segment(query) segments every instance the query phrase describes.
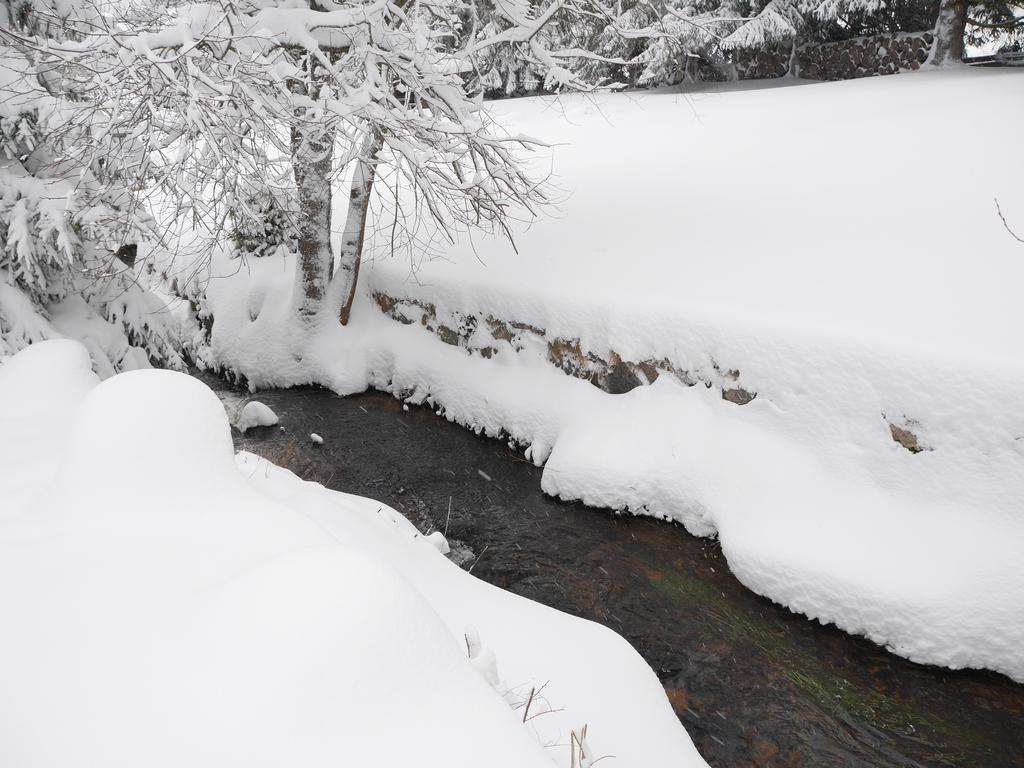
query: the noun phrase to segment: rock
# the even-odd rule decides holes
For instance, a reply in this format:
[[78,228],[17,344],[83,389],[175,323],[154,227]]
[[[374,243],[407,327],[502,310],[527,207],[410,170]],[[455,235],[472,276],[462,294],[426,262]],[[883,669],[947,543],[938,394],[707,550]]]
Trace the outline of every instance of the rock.
[[738,405],[746,405],[757,397],[757,393],[752,393],[741,387],[727,389],[723,389],[722,394],[723,399]]
[[444,325],[439,325],[435,332],[442,342],[454,346],[458,346],[460,341],[460,337],[458,333]]
[[630,391],[643,384],[641,380],[627,363],[621,361],[612,365],[603,379],[601,388],[612,394],[622,394]]
[[266,405],[258,401],[250,401],[244,405],[238,415],[235,425],[238,430],[243,433],[250,429],[257,427],[267,427],[277,425],[280,420],[274,411]]
[[578,340],[568,340],[557,338],[548,343],[548,360],[570,375],[577,375],[588,367]]
[[932,450],[921,444],[917,435],[907,428],[901,427],[889,422],[890,432],[893,440],[912,453],[916,454],[926,450]]
[[642,377],[646,379],[644,383],[649,384],[653,383],[660,376],[660,371],[655,363],[651,361],[645,361],[638,364],[639,372]]
[[487,316],[486,321],[492,336],[495,339],[512,343],[514,335],[507,324],[500,320]]

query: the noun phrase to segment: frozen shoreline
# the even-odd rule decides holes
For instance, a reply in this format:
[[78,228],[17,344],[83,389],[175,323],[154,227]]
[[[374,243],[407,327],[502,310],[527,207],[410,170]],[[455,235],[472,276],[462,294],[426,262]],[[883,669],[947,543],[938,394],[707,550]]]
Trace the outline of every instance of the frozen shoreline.
[[[216,319],[206,363],[233,369],[256,387],[319,383],[345,395],[373,387],[433,406],[461,425],[517,441],[544,470],[543,487],[548,493],[590,504],[680,520],[695,534],[719,534],[731,568],[748,587],[801,613],[861,634],[913,660],[953,667],[985,667],[1024,681],[1024,515],[1024,355],[1016,329],[1024,322],[1015,290],[1024,260],[993,214],[990,187],[1016,206],[1012,166],[962,169],[975,186],[953,185],[939,197],[896,185],[870,207],[853,208],[900,152],[935,153],[942,137],[924,137],[910,150],[885,139],[895,120],[912,111],[922,120],[988,121],[1007,132],[1021,115],[1020,72],[955,71],[782,89],[704,93],[696,104],[658,94],[560,102],[570,121],[542,98],[498,105],[535,133],[557,125],[583,142],[559,147],[561,181],[572,190],[561,219],[538,222],[519,238],[520,257],[508,258],[498,240],[474,243],[486,266],[456,247],[446,260],[424,263],[413,283],[401,264],[371,263],[349,328],[329,327],[303,341],[290,323],[291,261],[261,258],[248,274],[212,281],[206,294]],[[758,397],[742,406],[722,400],[721,391],[666,376],[624,394],[610,395],[550,365],[549,343],[572,339],[582,351],[641,363],[665,359],[700,383],[735,370],[737,384]],[[462,347],[444,343],[413,314],[404,325],[383,315],[370,297],[372,292],[431,305],[437,319],[489,315],[539,330],[502,339],[478,322]],[[670,165],[652,170],[631,156],[608,155],[609,163],[644,169],[643,183],[618,200],[595,147],[632,136]],[[767,155],[768,133],[745,150],[753,186],[737,195],[713,171],[739,139],[736,131],[758,116],[779,144]],[[800,172],[822,179],[850,173],[800,207],[769,195],[800,152],[835,166],[800,165]],[[669,149],[685,130],[713,142],[674,173]],[[834,151],[844,135],[864,136],[871,165],[856,175],[850,158]],[[859,210],[857,227],[825,253],[818,232],[835,230],[846,210]],[[710,222],[685,231],[693,240],[673,240],[676,206]],[[923,229],[958,210],[962,227]],[[921,165],[924,180],[943,178],[945,166]],[[632,251],[616,250],[615,238],[641,236]],[[615,217],[607,205],[628,206],[633,216]],[[489,349],[486,359],[463,348]],[[794,130],[797,112],[808,130]]]

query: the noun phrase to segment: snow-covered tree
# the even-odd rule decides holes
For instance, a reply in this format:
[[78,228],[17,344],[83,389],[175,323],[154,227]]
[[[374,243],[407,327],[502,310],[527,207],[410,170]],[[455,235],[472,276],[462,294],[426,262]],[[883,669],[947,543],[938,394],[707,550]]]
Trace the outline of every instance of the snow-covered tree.
[[[542,186],[525,171],[520,150],[534,141],[509,135],[493,124],[469,84],[487,52],[502,46],[525,46],[549,89],[587,87],[574,71],[574,64],[588,55],[584,50],[551,46],[543,31],[561,16],[581,12],[574,0],[558,0],[535,12],[524,2],[501,0],[502,23],[486,33],[467,33],[468,4],[462,0],[379,0],[339,3],[329,0],[220,0],[210,3],[137,8],[99,17],[80,39],[49,47],[44,55],[50,65],[89,72],[92,98],[103,116],[100,121],[137,140],[120,152],[141,157],[134,167],[138,184],[210,233],[258,232],[267,212],[260,200],[293,200],[294,208],[274,204],[295,231],[298,256],[294,300],[296,315],[308,323],[331,317],[347,323],[357,281],[371,193],[376,177],[386,174],[389,191],[410,219],[427,217],[449,236],[461,227],[484,226],[502,230],[513,206],[532,210],[543,201]],[[348,205],[337,269],[331,247],[331,179],[339,175],[348,181]],[[258,192],[281,188],[283,167],[292,175],[289,193],[268,198]]]
[[62,65],[45,54],[50,45],[72,45],[94,21],[96,13],[76,0],[0,0],[0,187],[0,286],[0,356],[13,353],[29,343],[65,333],[84,333],[98,369],[105,373],[146,364],[147,359],[179,366],[180,360],[165,326],[162,304],[139,284],[134,266],[139,241],[150,231],[153,222],[135,205],[121,161],[132,159],[118,149],[123,136],[95,116],[88,74]]
[[[530,43],[514,43],[494,46],[481,51],[476,63],[477,70],[470,75],[470,89],[480,91],[489,96],[507,96],[527,94],[537,91],[545,81],[543,69],[532,54]],[[473,15],[471,23],[465,33],[469,36],[484,40],[499,34],[514,24],[507,16],[501,3],[496,3],[491,0],[478,0],[469,9]],[[553,23],[538,32],[546,48],[550,46],[558,31]]]
[[1007,48],[1019,47],[1024,39],[1024,3],[1016,0],[904,0],[655,0],[648,2],[626,2],[597,36],[595,49],[610,57],[626,58],[634,72],[633,83],[645,85],[672,83],[688,78],[699,61],[723,69],[737,57],[764,50],[786,50],[808,42],[828,42],[862,36],[934,29],[936,42],[931,62],[937,64],[962,58],[965,38],[975,45],[988,45],[995,41]]
[[925,3],[914,0],[766,0],[755,0],[748,5],[748,18],[740,23],[723,42],[726,48],[751,50],[810,41],[825,42],[885,32],[919,31],[931,25],[935,14],[924,7],[930,0]]
[[[625,63],[618,45],[609,46],[601,38],[601,34],[615,18],[612,11],[595,2],[589,4],[583,13],[558,13],[529,41],[505,45],[491,45],[482,50],[476,62],[478,70],[470,79],[471,90],[478,90],[490,97],[523,95],[546,90],[548,63],[534,51],[537,44],[543,50],[575,51],[580,54],[575,70],[579,80],[592,86],[602,84],[608,86],[624,83],[622,67]],[[504,2],[493,0],[476,0],[471,4],[472,22],[467,27],[467,33],[481,42],[503,33],[517,25],[514,14],[510,15]],[[543,0],[531,4],[533,14],[546,12],[552,0]]]
[[987,0],[969,5],[966,26],[966,43],[975,46],[993,47],[998,51],[1008,51],[1019,52],[1024,51],[1024,0]]
[[749,18],[739,22],[734,30],[722,40],[724,48],[731,49],[761,49],[782,43],[791,44],[806,26],[805,14],[809,11],[808,6],[815,0],[770,0],[765,3],[751,3]]
[[931,63],[938,65],[961,61],[963,55],[964,37],[966,24],[968,0],[941,0],[935,27],[935,41],[930,59]]
[[1005,45],[1019,45],[1024,35],[1024,3],[1019,0],[770,0],[748,21],[734,31],[725,44],[741,48],[755,48],[803,37],[823,42],[877,33],[916,32],[932,28],[936,37],[929,63],[939,65],[962,60],[967,40],[979,46],[999,39]]
[[[952,37],[959,41],[965,37],[971,44],[1019,49],[1024,39],[1024,4],[1018,0],[978,0],[960,4],[928,0],[618,0],[606,14],[594,14],[572,27],[569,35],[556,25],[544,30],[555,41],[584,47],[601,55],[601,59],[585,63],[581,70],[591,80],[622,81],[634,86],[670,84],[697,76],[706,76],[710,67],[726,74],[732,62],[759,50],[785,51],[808,42],[824,43],[864,36],[935,29],[938,40],[933,64],[944,60]],[[511,47],[495,53],[481,77],[484,91],[493,96],[525,93],[538,84],[531,71],[529,56]],[[482,23],[491,24],[495,16],[488,1],[482,0],[474,6]]]
[[1024,38],[1024,3],[1019,0],[941,0],[938,10],[935,31],[936,42],[931,57],[931,64],[942,65],[962,60],[967,42],[977,45],[986,45],[996,42],[1002,48],[1020,51]]
[[[727,34],[741,16],[742,10],[734,9],[734,3],[715,0],[669,0],[662,5],[636,5],[621,16],[612,33],[630,40],[643,39],[648,41],[644,50],[630,58],[630,63],[638,68],[637,85],[655,85],[693,79],[694,67],[701,62],[723,63],[725,59],[721,47],[722,35]],[[657,18],[649,19],[651,7],[657,10]],[[638,24],[640,20],[646,21],[646,25]]]

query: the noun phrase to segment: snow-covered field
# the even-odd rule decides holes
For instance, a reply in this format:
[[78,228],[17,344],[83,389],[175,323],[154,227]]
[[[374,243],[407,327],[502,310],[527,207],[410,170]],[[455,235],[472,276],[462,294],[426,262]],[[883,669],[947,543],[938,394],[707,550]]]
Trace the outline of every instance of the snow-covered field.
[[[348,329],[331,327],[306,344],[287,331],[292,271],[288,260],[266,259],[209,287],[216,318],[209,361],[234,367],[258,386],[317,381],[346,394],[374,386],[434,404],[459,423],[517,440],[544,469],[544,490],[568,498],[680,520],[695,534],[718,534],[733,571],[751,588],[812,617],[867,636],[911,659],[955,667],[989,667],[1024,681],[1024,326],[1024,248],[1003,229],[993,200],[1024,230],[1023,160],[1013,151],[1024,116],[1024,72],[963,69],[847,82],[753,89],[707,88],[699,92],[517,100],[493,105],[507,127],[555,142],[553,170],[563,193],[560,216],[521,228],[517,255],[501,240],[477,237],[444,251],[445,259],[417,260],[378,260],[364,268],[364,287]],[[499,351],[489,360],[445,344],[415,324],[402,326],[381,314],[368,298],[371,291],[433,303],[439,315],[476,312],[536,326],[550,338],[579,339],[582,350],[637,361],[665,359],[699,379],[732,369],[756,399],[743,407],[722,400],[716,388],[686,387],[669,375],[625,395],[609,395],[548,365],[543,340],[476,340]],[[892,440],[891,426],[914,432],[923,451],[913,454]],[[1000,161],[981,160],[966,149],[978,141],[997,150]]]
[[218,398],[197,380],[171,371],[128,372],[98,383],[85,348],[69,340],[32,345],[0,366],[0,638],[0,764],[7,766],[466,766],[570,766],[573,737],[586,729],[585,762],[625,766],[703,766],[652,671],[625,641],[608,629],[536,604],[478,581],[440,555],[440,537],[423,538],[400,514],[369,499],[334,493],[246,453],[234,457],[227,419]]
[[[536,161],[560,191],[560,209],[516,233],[517,256],[505,240],[477,237],[440,251],[445,258],[414,257],[415,274],[408,259],[380,259],[369,268],[369,283],[377,290],[534,324],[596,352],[612,348],[634,361],[674,353],[744,363],[751,355],[746,339],[862,344],[877,354],[902,354],[968,368],[996,363],[1024,364],[1024,310],[1015,287],[1024,281],[1022,246],[1003,229],[993,199],[1024,238],[1024,161],[1014,151],[1024,119],[1024,72],[966,69],[831,83],[796,81],[704,85],[691,93],[662,92],[591,97],[535,98],[496,102],[492,109],[508,130],[537,136],[557,146]],[[990,162],[955,143],[956,136],[983,143],[1001,158]],[[796,359],[781,367],[805,370]]]

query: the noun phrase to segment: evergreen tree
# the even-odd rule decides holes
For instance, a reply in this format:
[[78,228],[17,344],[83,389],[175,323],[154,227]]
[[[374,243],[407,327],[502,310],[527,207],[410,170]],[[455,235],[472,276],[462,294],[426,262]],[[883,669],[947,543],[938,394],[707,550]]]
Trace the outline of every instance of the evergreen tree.
[[[106,373],[147,364],[146,360],[181,366],[159,302],[138,282],[137,245],[152,229],[152,221],[135,203],[122,162],[138,161],[117,147],[125,137],[103,120],[90,97],[87,72],[51,64],[44,53],[50,46],[75,43],[96,17],[89,7],[72,0],[0,0],[0,89],[6,97],[0,102],[0,284],[7,287],[0,296],[0,355],[12,354],[29,343],[73,331],[72,325],[83,327],[97,368]],[[62,324],[59,319],[70,312],[77,316],[76,324]]]
[[967,45],[994,47],[1004,50],[1020,50],[1024,37],[1024,3],[1020,0],[940,0],[935,28],[936,41],[930,62],[937,65],[962,61]]

